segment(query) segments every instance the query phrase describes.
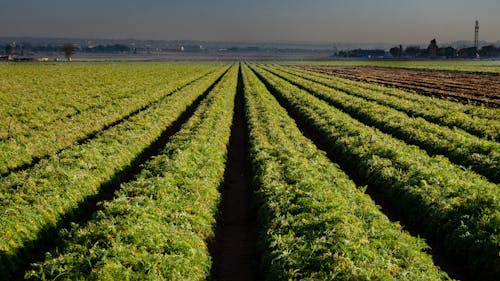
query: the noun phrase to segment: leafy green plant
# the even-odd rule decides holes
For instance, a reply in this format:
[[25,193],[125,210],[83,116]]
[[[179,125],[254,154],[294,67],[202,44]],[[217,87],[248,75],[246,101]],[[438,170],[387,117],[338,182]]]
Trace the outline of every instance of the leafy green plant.
[[243,68],[247,119],[250,130],[251,157],[259,209],[259,218],[261,225],[259,245],[263,255],[263,265],[266,280],[448,280],[447,275],[434,266],[431,257],[423,252],[427,247],[423,241],[408,235],[397,223],[392,223],[380,211],[371,199],[357,188],[350,179],[306,138],[302,135],[292,119],[248,68]]
[[498,132],[500,129],[500,116],[499,109],[470,105],[465,105],[460,103],[427,96],[371,83],[350,80],[338,77],[292,68],[279,67],[279,69],[306,79],[317,82],[329,87],[385,105],[389,106],[404,112],[413,117],[421,117],[427,120],[438,124],[445,125],[451,128],[456,127],[460,128],[470,133],[480,137],[486,137],[498,140],[500,136]]
[[223,181],[226,155],[230,132],[236,86],[237,67],[233,67],[200,105],[193,115],[177,134],[173,136],[162,152],[147,163],[135,180],[122,186],[114,200],[105,203],[103,208],[89,224],[81,228],[75,228],[68,234],[64,246],[53,255],[49,253],[44,262],[35,265],[35,269],[26,276],[32,280],[51,280],[60,276],[66,279],[80,280],[204,280],[208,275],[211,263],[206,243],[213,235],[217,206],[220,199],[218,188]]
[[271,70],[274,74],[308,91],[317,97],[326,101],[364,123],[373,126],[410,144],[417,145],[431,154],[442,154],[455,163],[467,167],[487,177],[495,183],[500,182],[500,144],[495,142],[478,138],[460,130],[437,125],[420,118],[413,118],[395,109],[335,90],[320,84],[276,70]]
[[172,124],[188,107],[198,97],[213,84],[216,79],[222,75],[225,69],[220,70],[171,95],[122,123],[100,133],[89,142],[69,148],[41,162],[31,169],[11,174],[7,177],[0,179],[0,250],[0,275],[6,276],[15,270],[25,255],[49,237],[62,219],[78,212],[78,205],[90,197],[99,193],[101,187],[114,180],[115,176],[132,164],[135,158],[156,140],[166,128]]
[[362,123],[305,91],[274,75],[261,69],[255,69],[266,82],[280,102],[303,124],[309,127],[327,142],[332,152],[342,158],[345,163],[349,163],[373,187],[387,198],[393,207],[399,210],[408,223],[418,227],[420,234],[441,244],[447,256],[463,261],[472,275],[482,280],[495,280],[500,274],[500,259],[499,255],[500,223],[499,186],[485,180],[476,174],[450,163],[448,159],[441,156],[430,157],[426,152],[414,146],[409,145]]
[[[56,76],[39,82],[44,76],[37,74],[19,74],[25,80],[37,79],[33,85],[26,85],[20,81],[19,85],[10,85],[0,96],[6,96],[5,103],[0,106],[6,110],[0,114],[12,114],[12,118],[0,119],[0,150],[0,174],[4,174],[30,163],[35,159],[53,154],[103,130],[134,113],[145,109],[168,95],[211,72],[217,68],[208,65],[188,66],[152,67],[158,73],[152,73],[146,68],[138,66],[134,69],[129,66],[116,66],[104,73],[99,65],[89,65],[85,66],[77,66],[65,70],[61,69],[46,71]],[[14,92],[21,86],[26,87],[22,96]],[[66,80],[58,76],[66,72],[72,73]],[[92,78],[97,79],[92,71],[101,75],[97,83]],[[136,75],[127,74],[124,70],[132,72]],[[79,77],[78,81],[71,81]]]

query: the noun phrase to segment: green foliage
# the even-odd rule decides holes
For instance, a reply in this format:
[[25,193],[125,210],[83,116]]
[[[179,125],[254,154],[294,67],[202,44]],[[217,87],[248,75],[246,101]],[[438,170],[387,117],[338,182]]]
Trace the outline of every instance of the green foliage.
[[150,107],[120,124],[102,132],[89,142],[71,147],[41,162],[31,169],[15,173],[0,179],[0,249],[0,275],[6,276],[16,269],[20,261],[35,247],[37,242],[43,241],[64,217],[71,216],[78,211],[77,206],[87,198],[98,194],[100,188],[113,180],[116,175],[131,164],[133,160],[157,139],[163,131],[175,121],[197,97],[201,95],[226,69],[220,69],[176,93],[165,97]]
[[471,105],[464,105],[459,103],[400,90],[396,88],[391,88],[369,83],[360,82],[302,70],[281,67],[281,70],[344,92],[402,111],[413,117],[421,117],[429,121],[452,128],[457,127],[479,137],[483,137],[495,140],[500,140],[500,110],[498,109]]
[[500,61],[496,60],[482,60],[478,61],[472,60],[447,60],[443,61],[437,60],[431,60],[423,61],[425,60],[413,61],[401,61],[361,60],[340,60],[336,61],[304,61],[299,63],[295,62],[286,63],[292,65],[321,65],[344,66],[373,66],[386,67],[418,69],[446,70],[451,71],[460,71],[478,73],[478,72],[491,73],[500,73]]
[[[308,71],[298,68],[283,67],[279,69],[325,85],[346,92],[396,108],[409,114],[409,115],[422,117],[430,121],[434,120],[445,125],[460,127],[465,130],[472,126],[479,126],[478,133],[485,130],[490,131],[480,125],[478,120],[466,120],[469,119],[482,119],[485,123],[489,120],[495,120],[500,121],[500,116],[497,109],[488,107],[466,104],[410,92],[396,88],[358,81],[354,81],[335,76],[323,74],[312,71]],[[451,122],[456,119],[454,125]],[[479,123],[473,125],[470,123]]]
[[[131,164],[228,68],[208,64],[74,64],[70,65],[32,64],[0,65],[0,174],[10,173],[0,179],[0,279],[8,279],[31,253],[52,238],[57,230],[64,243],[34,264],[25,277],[37,280],[205,280],[212,266],[206,243],[211,240],[220,196],[217,190],[223,179],[237,80],[237,67],[233,67],[200,104],[194,114],[158,155],[145,164],[134,180],[123,184],[87,223],[62,230],[60,223],[80,217],[82,204],[114,183]],[[302,135],[286,111],[327,143],[331,153],[349,165],[376,192],[380,193],[420,235],[442,245],[447,256],[464,262],[473,277],[482,280],[496,280],[500,274],[500,228],[499,187],[466,168],[449,163],[449,159],[497,179],[500,168],[498,143],[484,139],[498,139],[498,110],[454,103],[376,85],[352,81],[285,67],[254,67],[260,78],[272,91],[272,95],[248,67],[243,67],[246,116],[250,131],[250,152],[260,224],[259,245],[265,278],[270,280],[443,280],[449,277],[433,264],[424,240],[410,236],[398,223],[391,223],[364,191],[366,187],[356,187],[344,172]],[[39,157],[38,165],[13,171]],[[425,151],[408,143],[416,144],[433,154],[447,155],[430,157]]]
[[347,176],[309,141],[304,137],[284,110],[249,69],[243,68],[245,97],[247,108],[246,114],[249,121],[252,164],[259,208],[259,218],[261,222],[260,240],[260,249],[263,253],[263,265],[267,280],[443,280],[448,279],[447,275],[435,267],[430,256],[423,252],[427,247],[422,240],[415,238],[404,232],[398,224],[391,223],[368,196],[362,193]]
[[389,107],[338,91],[317,83],[273,69],[272,72],[282,78],[306,90],[321,99],[326,101],[364,123],[375,127],[408,143],[418,145],[432,155],[441,154],[447,157],[455,163],[467,167],[487,177],[495,183],[500,183],[500,144],[492,141],[481,139],[458,129],[452,129],[429,122],[421,118],[413,118],[404,113]]
[[36,264],[34,269],[27,276],[33,280],[51,280],[60,276],[69,280],[204,280],[209,273],[211,263],[205,241],[213,236],[216,209],[220,198],[218,188],[222,183],[229,139],[237,77],[237,67],[233,67],[201,104],[194,114],[178,133],[174,135],[162,152],[147,163],[135,180],[122,186],[114,200],[105,203],[102,211],[85,227],[73,229],[67,236],[66,244],[54,255],[48,255],[43,263]]
[[0,148],[0,174],[4,174],[25,164],[31,163],[34,159],[53,154],[72,145],[77,141],[95,133],[134,112],[147,107],[189,83],[215,70],[215,66],[205,65],[194,66],[186,65],[154,66],[136,65],[138,66],[122,65],[111,66],[91,64],[74,66],[62,65],[55,66],[31,65],[13,66],[0,82]]
[[430,157],[418,147],[408,145],[358,121],[310,94],[263,70],[257,70],[273,89],[276,96],[300,122],[309,126],[330,145],[331,151],[352,165],[370,184],[387,197],[391,204],[401,212],[409,223],[418,227],[421,234],[442,244],[445,252],[448,256],[466,263],[469,271],[477,278],[483,280],[495,280],[500,274],[500,259],[499,255],[500,225],[499,186],[485,180],[476,174],[450,163],[448,159],[441,156]]

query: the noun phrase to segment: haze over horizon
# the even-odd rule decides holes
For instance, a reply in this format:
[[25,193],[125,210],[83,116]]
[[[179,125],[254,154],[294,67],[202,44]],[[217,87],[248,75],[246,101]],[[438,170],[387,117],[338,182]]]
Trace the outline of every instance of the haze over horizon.
[[500,41],[500,0],[480,0],[476,1],[454,0],[423,0],[419,1],[397,0],[372,1],[366,0],[316,0],[308,1],[290,0],[286,1],[270,0],[266,1],[218,0],[206,1],[196,0],[174,1],[147,0],[139,1],[124,0],[120,1],[102,1],[90,0],[77,3],[59,0],[36,1],[32,0],[20,0],[3,3],[0,13],[0,36],[27,37],[106,38],[123,38],[166,40],[239,41],[338,42],[390,42],[406,44],[426,42],[435,37],[439,42],[449,42],[473,39],[474,22],[477,18],[480,22],[480,40],[489,41]]

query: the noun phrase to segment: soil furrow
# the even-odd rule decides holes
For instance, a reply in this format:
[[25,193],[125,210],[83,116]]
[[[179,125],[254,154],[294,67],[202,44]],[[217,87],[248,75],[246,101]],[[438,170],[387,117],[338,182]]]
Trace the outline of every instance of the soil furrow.
[[256,211],[253,204],[253,193],[248,156],[249,152],[248,133],[244,115],[243,84],[240,66],[238,77],[238,83],[233,120],[229,145],[224,184],[221,189],[222,199],[220,206],[220,215],[216,229],[214,244],[210,247],[214,263],[212,269],[212,280],[222,281],[229,280],[256,280],[257,264],[256,241]]

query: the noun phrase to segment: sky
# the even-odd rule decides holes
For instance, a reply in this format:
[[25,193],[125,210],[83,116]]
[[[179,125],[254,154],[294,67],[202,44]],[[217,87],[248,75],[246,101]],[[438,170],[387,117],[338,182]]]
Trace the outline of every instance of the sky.
[[480,20],[480,40],[491,41],[500,41],[500,0],[295,0],[185,0],[181,1],[159,0],[64,0],[0,0],[0,36],[36,37],[95,38],[180,40],[235,41],[347,42],[422,43],[435,38],[440,42],[449,42],[461,40],[474,40],[474,20]]

